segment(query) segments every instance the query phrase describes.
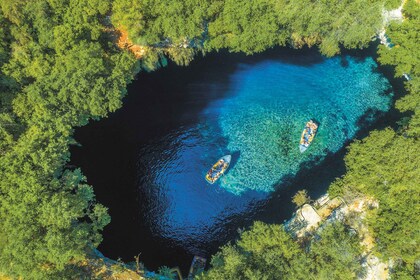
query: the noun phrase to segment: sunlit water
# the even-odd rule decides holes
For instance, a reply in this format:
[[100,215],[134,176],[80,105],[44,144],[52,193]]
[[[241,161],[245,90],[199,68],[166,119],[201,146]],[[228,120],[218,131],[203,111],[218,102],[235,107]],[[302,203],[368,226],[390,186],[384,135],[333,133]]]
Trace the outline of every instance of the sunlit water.
[[[372,120],[373,112],[389,110],[390,97],[382,94],[390,87],[387,81],[379,74],[371,71],[377,66],[371,58],[359,63],[347,56],[347,65],[343,67],[341,58],[333,58],[308,67],[272,61],[267,61],[251,66],[242,66],[231,78],[232,97],[212,104],[205,113],[210,115],[218,113],[218,120],[223,136],[227,138],[227,151],[239,151],[240,155],[237,165],[221,181],[221,186],[231,192],[238,194],[250,189],[267,192],[272,191],[275,184],[281,181],[284,175],[295,174],[302,163],[316,158],[320,160],[327,152],[336,152],[346,140],[353,138],[359,127],[358,122],[363,117],[365,121]],[[304,125],[310,119],[318,120],[319,128],[314,142],[306,152],[300,153],[298,145]]]
[[[79,134],[82,150],[74,152],[75,164],[81,166],[95,188],[99,200],[109,207],[113,220],[106,230],[102,251],[112,257],[125,256],[129,258],[140,252],[146,264],[153,259],[161,265],[177,264],[180,251],[205,256],[230,238],[233,231],[255,219],[255,211],[263,209],[268,200],[279,209],[290,202],[290,195],[283,197],[282,191],[284,178],[292,178],[304,167],[309,168],[322,164],[324,157],[337,151],[355,135],[359,129],[365,128],[381,114],[389,109],[391,97],[389,82],[377,71],[377,66],[372,58],[355,58],[347,56],[326,59],[313,52],[292,56],[284,55],[254,58],[241,58],[231,61],[203,61],[186,69],[174,68],[146,75],[143,83],[142,75],[129,91],[130,95],[123,108],[117,114],[90,127],[83,128]],[[204,180],[205,173],[219,158],[227,154],[232,154],[232,164],[226,175],[212,186]],[[298,147],[300,136],[305,124],[311,118],[319,123],[318,134],[306,152],[301,154]],[[308,184],[297,188],[311,188]],[[270,197],[274,189],[278,195]],[[269,213],[274,217],[281,214]]]
[[[199,114],[198,121],[185,127],[178,127],[157,141],[143,147],[139,157],[139,168],[148,170],[147,176],[142,178],[140,184],[155,194],[157,209],[151,209],[150,214],[157,222],[150,225],[162,236],[193,243],[204,238],[215,239],[223,228],[214,225],[226,223],[236,213],[252,208],[252,204],[266,197],[282,180],[283,176],[296,174],[301,164],[318,164],[327,153],[338,151],[346,141],[354,136],[361,123],[369,123],[377,111],[386,111],[390,104],[390,96],[383,94],[390,88],[387,80],[375,71],[376,64],[371,57],[359,62],[347,56],[343,62],[343,58],[331,58],[310,66],[285,63],[281,61],[269,60],[250,65],[239,64],[236,71],[229,76],[228,83],[220,84],[214,81],[192,81],[189,90],[194,91],[194,99],[211,95],[215,92],[224,91],[224,98],[211,101]],[[207,184],[203,177],[211,165],[225,154],[233,154],[233,163],[228,173],[213,185]],[[304,154],[300,153],[298,146],[302,130],[309,119],[317,120],[320,125],[314,142]]]

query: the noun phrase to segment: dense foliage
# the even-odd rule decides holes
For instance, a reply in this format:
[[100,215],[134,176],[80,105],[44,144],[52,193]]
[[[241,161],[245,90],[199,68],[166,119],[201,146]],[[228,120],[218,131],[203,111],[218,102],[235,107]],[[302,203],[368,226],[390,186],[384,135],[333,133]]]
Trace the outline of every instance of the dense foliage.
[[113,9],[112,20],[128,29],[130,36],[136,44],[149,45],[164,43],[165,40],[169,39],[173,42],[178,43],[182,42],[185,38],[192,39],[201,37],[205,26],[204,19],[208,9],[209,1],[195,0],[180,1],[162,0],[158,1],[142,0],[115,0],[113,4]]
[[368,44],[381,24],[381,8],[384,1],[371,1],[367,7],[365,1],[276,1],[270,0],[246,1],[226,0],[221,11],[217,11],[218,15],[210,22],[208,27],[210,40],[208,46],[212,49],[228,48],[233,51],[242,51],[249,53],[259,52],[276,45],[285,45],[289,43],[296,47],[318,45],[322,54],[330,56],[338,53],[340,45],[349,48],[361,48]]
[[1,65],[0,88],[0,179],[0,271],[11,276],[23,276],[27,279],[66,279],[78,261],[83,260],[87,251],[101,243],[101,230],[110,220],[105,207],[96,203],[92,187],[87,185],[80,170],[66,168],[66,163],[69,159],[68,145],[74,142],[71,137],[73,127],[85,124],[89,118],[99,118],[120,107],[127,83],[132,78],[135,62],[131,55],[120,51],[110,45],[102,23],[110,7],[110,2],[97,0],[83,1],[72,0],[66,1],[11,1],[3,0],[0,7],[0,61]]
[[420,253],[418,249],[420,245],[420,220],[418,216],[420,212],[420,190],[419,185],[420,179],[420,78],[420,54],[418,46],[420,45],[420,4],[414,0],[410,0],[404,7],[405,20],[399,24],[392,24],[387,32],[394,46],[390,50],[382,45],[379,50],[379,61],[384,64],[396,65],[396,76],[400,77],[404,74],[408,74],[410,78],[405,84],[408,93],[396,103],[397,108],[404,112],[411,113],[411,117],[403,119],[402,128],[396,132],[390,129],[372,132],[369,137],[361,141],[357,141],[350,146],[349,152],[345,159],[347,170],[346,175],[332,186],[331,192],[335,194],[342,194],[348,197],[360,195],[372,197],[378,200],[380,208],[369,213],[368,222],[376,239],[376,250],[386,259],[393,259],[395,263],[395,268],[394,278],[399,279],[412,279],[419,272]]
[[281,225],[268,225],[257,221],[252,228],[242,234],[240,240],[234,245],[225,245],[211,260],[212,269],[197,279],[267,279],[340,279],[353,279],[364,271],[360,264],[362,250],[357,235],[352,234],[340,223],[326,225],[320,233],[317,239],[312,241],[311,249],[308,253],[296,243]]
[[410,80],[405,83],[408,93],[405,97],[397,101],[396,107],[404,112],[409,112],[413,113],[409,125],[409,129],[405,132],[409,135],[419,137],[420,135],[420,54],[419,50],[420,36],[420,4],[414,0],[409,0],[404,7],[404,15],[406,19],[401,23],[394,23],[388,28],[387,33],[394,47],[389,49],[382,45],[379,50],[379,61],[383,64],[391,65],[395,66],[395,77],[401,77],[406,73]]
[[[86,124],[89,119],[98,119],[119,108],[127,84],[137,70],[137,60],[129,53],[118,49],[113,45],[109,15],[115,26],[128,30],[131,38],[136,44],[147,44],[150,49],[140,63],[148,70],[165,63],[164,53],[180,65],[187,65],[198,51],[211,51],[226,48],[234,52],[256,53],[277,45],[299,47],[317,45],[323,54],[330,56],[340,52],[340,47],[361,48],[367,45],[382,23],[382,7],[394,8],[401,2],[396,0],[353,1],[223,0],[210,1],[186,0],[83,0],[1,0],[0,8],[0,273],[27,279],[58,279],[77,278],[77,265],[101,240],[101,230],[110,220],[105,207],[95,201],[93,190],[79,170],[67,166],[74,127]],[[419,173],[420,100],[419,95],[419,44],[420,8],[416,0],[408,0],[404,10],[406,20],[401,24],[392,24],[387,32],[394,46],[390,49],[380,46],[380,63],[396,65],[396,77],[406,74],[411,78],[406,83],[408,94],[396,103],[397,108],[408,114],[398,132],[389,129],[372,133],[368,138],[353,144],[346,159],[348,173],[331,187],[331,193],[351,197],[368,195],[378,200],[380,207],[368,214],[369,224],[377,242],[376,251],[386,259],[394,258],[397,277],[410,279],[416,273],[415,268],[420,258],[418,251],[419,235],[419,191],[415,184],[420,182]],[[256,223],[252,229],[242,234],[238,244],[225,246],[212,260],[213,267],[202,279],[278,279],[279,274],[286,279],[327,278],[352,279],[363,271],[359,264],[361,250],[357,238],[341,225],[330,225],[323,229],[318,239],[311,242],[311,250],[307,252],[294,242],[281,226]]]
[[[320,1],[306,0],[302,1],[276,0],[222,0],[214,1],[206,0],[202,1],[192,0],[163,1],[151,0],[116,0],[113,5],[113,14],[112,19],[115,25],[126,28],[135,43],[159,46],[177,46],[182,42],[187,43],[195,50],[188,52],[184,51],[170,56],[183,62],[190,61],[195,51],[200,50],[211,51],[226,48],[234,52],[244,52],[248,54],[259,52],[278,45],[282,46],[289,45],[299,48],[305,45],[311,46],[317,45],[322,53],[329,56],[339,53],[341,45],[347,48],[361,48],[367,46],[382,24],[382,18],[381,14],[384,7],[395,8],[401,2],[380,0],[368,1],[364,0],[328,1]],[[187,57],[185,60],[179,59],[180,56]]]
[[369,213],[368,222],[376,240],[376,250],[386,259],[393,258],[399,265],[398,269],[407,270],[408,275],[414,274],[414,263],[420,259],[418,248],[420,241],[419,231],[420,223],[418,216],[420,209],[419,205],[420,191],[417,184],[420,182],[419,159],[420,148],[418,140],[400,135],[388,129],[384,131],[375,131],[367,138],[362,141],[358,141],[351,145],[349,152],[345,160],[348,169],[346,175],[332,186],[331,192],[342,194],[346,197],[360,195],[373,197],[379,201],[379,208]]

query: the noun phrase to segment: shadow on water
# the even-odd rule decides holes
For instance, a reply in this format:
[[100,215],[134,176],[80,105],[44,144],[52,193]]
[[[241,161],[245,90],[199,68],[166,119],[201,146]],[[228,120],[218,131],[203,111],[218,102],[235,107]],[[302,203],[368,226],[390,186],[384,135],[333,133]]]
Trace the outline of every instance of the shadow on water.
[[228,174],[230,170],[232,170],[235,166],[239,160],[241,152],[239,151],[235,151],[231,153],[232,159],[231,157],[231,161],[229,167],[229,168],[225,174]]
[[343,67],[348,67],[349,65],[349,64],[348,60],[346,56],[341,56],[340,59],[340,65]]
[[[253,65],[265,60],[276,59],[286,63],[309,66],[326,60],[316,50],[304,49],[299,51],[283,48],[277,48],[249,57],[242,54],[230,54],[223,52],[198,58],[185,68],[171,64],[167,67],[151,73],[141,73],[128,88],[129,95],[124,99],[124,106],[108,118],[100,121],[92,121],[89,125],[76,129],[75,138],[83,146],[71,148],[71,164],[80,167],[88,179],[88,183],[94,186],[97,200],[109,208],[112,221],[103,232],[104,240],[99,249],[108,257],[116,259],[120,257],[126,261],[133,261],[135,255],[142,253],[139,258],[151,269],[157,269],[160,265],[179,266],[186,272],[193,256],[185,250],[182,244],[170,239],[156,237],[153,231],[153,221],[148,221],[139,213],[147,213],[148,209],[160,207],[169,203],[157,204],[148,200],[152,192],[162,191],[150,184],[148,188],[138,187],[149,183],[143,181],[149,169],[139,166],[138,162],[143,146],[158,143],[164,146],[176,145],[171,138],[160,139],[181,127],[185,127],[198,122],[202,110],[211,102],[226,98],[227,91],[224,87],[228,85],[230,76],[242,65]],[[219,247],[238,236],[238,228],[248,227],[256,220],[268,222],[282,222],[290,217],[295,208],[290,199],[297,191],[306,188],[313,199],[325,193],[330,183],[345,172],[343,158],[346,150],[343,148],[334,154],[328,154],[320,164],[304,163],[298,174],[284,178],[267,200],[255,202],[248,209],[255,209],[252,214],[248,211],[233,214],[218,222],[214,227],[224,231],[222,238],[208,241],[206,252],[196,252],[208,256],[216,252]],[[394,109],[388,114],[381,116],[372,125],[370,112],[361,117],[358,124],[365,128],[358,132],[356,138],[361,138],[367,135],[370,128],[381,128],[392,123],[399,116]],[[213,80],[215,86],[208,91],[211,96],[200,94],[200,84],[191,81]],[[240,156],[240,151],[232,151],[231,171],[237,163]],[[362,59],[370,55],[369,51],[349,54]],[[394,87],[401,87],[401,81],[390,80]],[[157,209],[160,214],[166,209]],[[170,157],[168,153],[160,157]],[[154,153],[160,153],[158,149]]]
[[[316,49],[312,49],[305,47],[301,49],[297,50],[288,48],[276,47],[266,51],[262,53],[253,54],[252,56],[241,53],[231,53],[225,50],[222,50],[217,53],[212,53],[208,54],[203,58],[211,60],[210,64],[215,63],[219,65],[235,64],[239,63],[249,65],[254,65],[266,60],[278,60],[285,64],[289,64],[301,66],[309,66],[317,64],[323,62],[326,58],[320,54]],[[203,59],[201,56],[196,60],[199,61]]]
[[319,119],[315,118],[311,117],[313,118],[309,118],[316,124],[317,124],[318,128],[316,129],[319,130],[321,128],[322,124],[322,123]]

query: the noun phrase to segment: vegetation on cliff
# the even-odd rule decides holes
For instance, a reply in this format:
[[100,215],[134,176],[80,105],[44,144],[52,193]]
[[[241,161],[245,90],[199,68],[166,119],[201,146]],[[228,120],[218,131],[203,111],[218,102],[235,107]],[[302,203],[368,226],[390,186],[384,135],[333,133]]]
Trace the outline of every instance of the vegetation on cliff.
[[132,78],[136,62],[131,54],[120,51],[110,43],[102,23],[110,7],[110,1],[10,1],[6,0],[0,2],[0,61],[1,65],[0,86],[0,259],[0,272],[13,277],[22,276],[26,279],[69,279],[78,262],[84,259],[87,251],[101,243],[101,230],[111,220],[105,207],[95,201],[94,189],[85,183],[85,178],[78,169],[70,168],[66,165],[69,159],[69,145],[75,142],[72,138],[73,127],[86,124],[89,119],[103,117],[120,107],[127,83]]
[[360,264],[362,250],[357,235],[350,233],[348,229],[340,223],[330,224],[324,228],[311,244],[311,250],[307,251],[294,241],[281,225],[268,225],[257,221],[251,229],[242,233],[240,238],[236,245],[226,245],[213,257],[211,262],[212,268],[206,273],[198,277],[198,279],[300,279],[355,279],[357,275],[363,273],[363,269]]
[[298,48],[305,46],[318,46],[322,54],[332,56],[340,52],[340,47],[351,48],[362,48],[367,46],[383,24],[381,15],[384,7],[390,8],[399,6],[400,1],[392,1],[376,0],[367,2],[363,0],[329,1],[315,1],[309,0],[301,1],[253,0],[255,1],[237,0],[200,1],[196,0],[157,1],[139,0],[114,0],[112,19],[115,26],[122,26],[127,29],[130,36],[136,44],[145,44],[155,46],[157,51],[163,46],[171,58],[181,64],[187,64],[197,51],[211,51],[223,49],[227,49],[233,52],[243,52],[250,54],[263,51],[274,46],[291,46]]
[[404,82],[408,93],[396,102],[396,107],[407,115],[400,121],[401,127],[397,132],[390,129],[372,132],[368,138],[356,142],[351,145],[345,160],[347,168],[347,174],[331,187],[331,193],[352,197],[359,195],[373,197],[379,201],[379,209],[369,213],[368,223],[376,239],[376,251],[386,259],[392,259],[395,263],[395,278],[400,279],[409,279],[419,273],[417,265],[420,260],[419,246],[420,242],[420,220],[418,216],[420,209],[420,190],[418,186],[420,179],[420,115],[420,52],[418,48],[420,41],[420,4],[414,0],[409,0],[404,7],[404,15],[406,19],[400,24],[392,24],[387,32],[394,46],[390,49],[380,45],[378,60],[382,63],[396,66],[395,76],[400,77],[407,73],[410,79]]
[[[58,279],[77,278],[77,266],[101,240],[101,229],[111,221],[105,207],[96,202],[93,190],[80,171],[67,165],[74,127],[85,125],[89,119],[98,119],[119,108],[128,84],[138,70],[139,63],[131,53],[118,49],[112,41],[113,37],[108,31],[108,15],[112,10],[111,21],[126,28],[135,43],[147,44],[150,50],[140,63],[146,70],[165,64],[165,54],[179,64],[186,65],[198,51],[211,51],[226,48],[234,52],[256,53],[277,45],[318,46],[323,54],[330,56],[339,52],[340,47],[361,48],[367,45],[381,24],[382,6],[396,7],[399,1],[276,1],[270,0],[240,1],[222,0],[218,1],[74,0],[53,0],[19,1],[3,0],[0,6],[0,273],[27,279]],[[380,62],[397,66],[396,75],[408,74],[411,79],[405,83],[409,93],[395,105],[407,114],[399,131],[387,130],[375,132],[368,138],[353,144],[346,159],[348,173],[331,187],[331,192],[347,196],[366,195],[375,197],[379,202],[379,209],[370,213],[370,226],[376,237],[378,253],[395,260],[397,270],[395,275],[407,278],[415,274],[415,264],[420,258],[416,250],[419,241],[418,228],[418,182],[420,118],[419,77],[419,4],[414,0],[409,0],[404,9],[406,19],[401,25],[391,25],[388,31],[394,45],[393,49],[379,48]],[[237,245],[228,245],[212,259],[213,267],[203,279],[244,277],[262,279],[278,274],[299,279],[310,273],[321,277],[333,269],[349,279],[361,272],[357,264],[360,247],[346,228],[338,225],[325,228],[318,241],[313,241],[311,252],[305,252],[278,226],[257,223],[249,232],[245,232]],[[323,240],[334,240],[340,247],[324,244]]]

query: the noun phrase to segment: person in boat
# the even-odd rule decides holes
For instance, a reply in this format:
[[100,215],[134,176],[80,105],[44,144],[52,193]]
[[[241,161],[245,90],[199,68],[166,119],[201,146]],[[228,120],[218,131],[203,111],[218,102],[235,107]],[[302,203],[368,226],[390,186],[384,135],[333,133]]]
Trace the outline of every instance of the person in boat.
[[211,169],[208,174],[208,175],[211,181],[212,179],[213,181],[213,170]]
[[215,176],[216,175],[220,172],[221,168],[221,165],[219,161],[218,164],[218,165],[214,167]]
[[311,119],[309,122],[309,127],[310,125],[311,129],[315,130],[316,129],[316,125]]

